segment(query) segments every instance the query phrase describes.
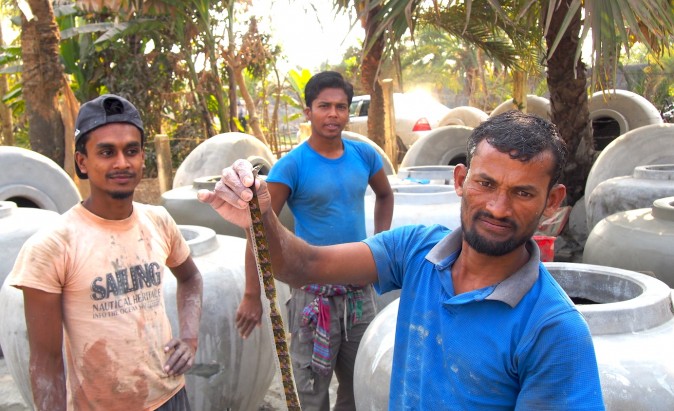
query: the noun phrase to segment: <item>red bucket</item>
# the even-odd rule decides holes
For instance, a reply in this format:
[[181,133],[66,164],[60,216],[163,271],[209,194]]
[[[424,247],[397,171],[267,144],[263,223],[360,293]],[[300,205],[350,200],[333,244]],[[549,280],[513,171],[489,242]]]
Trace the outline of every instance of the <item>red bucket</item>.
[[537,244],[540,250],[540,257],[541,261],[546,262],[552,262],[554,259],[554,245],[556,238],[555,236],[534,235],[533,239]]

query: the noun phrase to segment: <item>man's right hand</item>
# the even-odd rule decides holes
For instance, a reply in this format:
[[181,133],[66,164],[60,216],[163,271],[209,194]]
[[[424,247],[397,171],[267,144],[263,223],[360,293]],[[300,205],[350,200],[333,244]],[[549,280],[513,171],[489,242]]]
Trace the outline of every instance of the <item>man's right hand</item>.
[[237,310],[236,317],[236,326],[242,338],[246,339],[254,329],[257,326],[261,325],[262,305],[260,295],[254,296],[245,294]]
[[251,220],[248,205],[253,196],[251,186],[255,183],[259,204],[263,213],[271,208],[271,199],[265,182],[260,179],[255,179],[252,170],[252,164],[246,160],[240,159],[234,162],[232,166],[223,169],[221,179],[216,184],[214,191],[200,190],[197,194],[199,201],[211,205],[216,212],[226,220],[246,230],[251,224]]

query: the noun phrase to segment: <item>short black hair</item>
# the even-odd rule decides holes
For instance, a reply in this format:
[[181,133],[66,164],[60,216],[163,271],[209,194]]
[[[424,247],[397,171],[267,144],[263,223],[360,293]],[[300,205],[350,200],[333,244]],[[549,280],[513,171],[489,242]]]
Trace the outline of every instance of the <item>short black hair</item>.
[[466,166],[470,168],[470,163],[480,142],[485,140],[500,152],[509,154],[511,158],[526,162],[544,152],[550,151],[554,160],[549,188],[555,185],[561,177],[568,155],[567,147],[554,124],[536,115],[513,110],[489,118],[474,129],[468,140]]
[[346,93],[349,106],[351,103],[353,98],[354,92],[352,84],[347,81],[340,73],[333,71],[323,71],[311,77],[305,87],[305,100],[306,106],[310,108],[313,102],[324,88],[337,88],[342,89]]

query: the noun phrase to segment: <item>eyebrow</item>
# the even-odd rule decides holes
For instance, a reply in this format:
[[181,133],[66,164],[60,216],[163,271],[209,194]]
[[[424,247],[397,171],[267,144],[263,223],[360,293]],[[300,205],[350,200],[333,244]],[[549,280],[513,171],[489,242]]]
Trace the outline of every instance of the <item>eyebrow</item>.
[[[95,148],[111,148],[115,147],[115,144],[109,143],[97,143]],[[133,147],[137,147],[141,146],[140,142],[134,142],[136,141],[128,143],[123,147],[126,148]]]
[[[516,190],[520,190],[532,192],[536,192],[537,193],[539,191],[537,187],[533,185],[519,185],[512,187],[512,188]],[[496,180],[490,176],[484,173],[476,173],[475,177],[479,178],[480,179],[487,180],[491,182],[495,182]]]

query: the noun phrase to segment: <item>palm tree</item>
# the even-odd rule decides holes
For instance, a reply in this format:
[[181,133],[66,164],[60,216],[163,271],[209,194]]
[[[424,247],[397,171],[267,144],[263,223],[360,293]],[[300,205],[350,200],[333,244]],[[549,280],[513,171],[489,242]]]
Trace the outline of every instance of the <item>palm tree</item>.
[[59,107],[58,99],[61,88],[65,85],[63,69],[59,60],[59,44],[60,36],[51,1],[47,0],[27,0],[32,15],[26,10],[22,10],[22,22],[21,37],[23,68],[22,80],[23,86],[23,94],[29,125],[29,137],[32,149],[48,157],[63,167],[65,155],[64,126]]
[[[496,16],[490,21],[484,21],[478,26],[502,29],[516,47],[532,40],[537,43],[536,37],[540,34],[545,40],[547,78],[551,99],[551,110],[552,120],[558,127],[571,152],[571,156],[561,180],[568,188],[567,202],[572,205],[583,195],[585,182],[594,158],[588,103],[587,84],[585,65],[580,58],[582,45],[590,32],[594,54],[593,61],[599,61],[607,53],[614,53],[622,45],[626,50],[635,39],[647,45],[656,54],[661,53],[674,31],[674,21],[671,4],[666,0],[643,0],[636,2],[628,0],[595,1],[581,0],[513,0],[509,1],[479,0],[450,1],[447,6],[442,0],[434,0],[429,7],[420,7],[420,0],[360,0],[365,4],[364,9],[369,10],[379,7],[382,11],[373,17],[380,33],[390,33],[392,40],[397,41],[405,30],[410,29],[413,34],[416,21],[423,18],[431,24],[445,27],[472,44],[483,47],[469,38],[474,19],[483,14]],[[449,24],[456,18],[462,18],[463,24]],[[334,0],[340,5],[351,3],[345,0]],[[529,36],[524,30],[530,30]]]

